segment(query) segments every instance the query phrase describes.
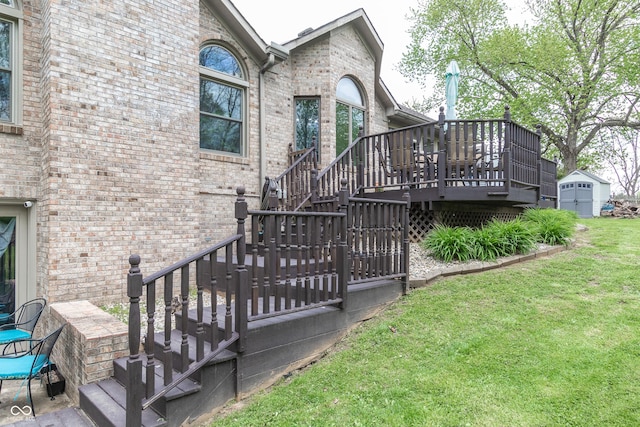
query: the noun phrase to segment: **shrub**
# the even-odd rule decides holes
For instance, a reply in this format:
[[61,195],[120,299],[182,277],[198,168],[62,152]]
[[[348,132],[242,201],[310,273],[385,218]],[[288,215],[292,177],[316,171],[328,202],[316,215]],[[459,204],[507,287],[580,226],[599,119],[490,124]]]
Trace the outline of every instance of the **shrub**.
[[473,231],[474,238],[473,253],[473,257],[483,261],[494,260],[498,257],[508,255],[508,239],[501,232],[500,227],[489,225]]
[[503,221],[493,220],[488,223],[487,227],[494,229],[500,235],[505,246],[502,257],[516,254],[525,254],[536,248],[536,237],[534,231],[522,220],[518,218],[513,220],[504,222]]
[[456,227],[436,226],[432,231],[428,233],[422,244],[424,248],[432,252],[433,256],[446,262],[454,260],[466,261],[472,258],[474,240],[473,231],[467,227]]
[[534,230],[537,240],[550,245],[567,244],[574,233],[577,216],[575,212],[564,210],[532,208],[526,210],[523,214],[524,220],[531,224],[531,229]]

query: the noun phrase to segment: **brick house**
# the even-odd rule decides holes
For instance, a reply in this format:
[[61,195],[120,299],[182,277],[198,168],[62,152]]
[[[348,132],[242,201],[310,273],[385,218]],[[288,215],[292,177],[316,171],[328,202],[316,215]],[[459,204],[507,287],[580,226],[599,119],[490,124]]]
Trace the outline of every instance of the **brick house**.
[[328,164],[355,136],[360,125],[370,134],[421,122],[427,118],[398,105],[379,77],[383,44],[362,8],[316,29],[309,29],[285,44],[265,43],[229,0],[207,0],[158,3],[144,0],[128,2],[0,0],[0,229],[10,242],[2,247],[2,290],[19,304],[38,295],[58,303],[85,300],[95,304],[124,300],[128,255],[141,254],[145,272],[157,270],[233,233],[234,188],[244,184],[250,207],[258,207],[264,178],[281,173],[287,166],[289,145],[302,149],[317,140],[321,164]]

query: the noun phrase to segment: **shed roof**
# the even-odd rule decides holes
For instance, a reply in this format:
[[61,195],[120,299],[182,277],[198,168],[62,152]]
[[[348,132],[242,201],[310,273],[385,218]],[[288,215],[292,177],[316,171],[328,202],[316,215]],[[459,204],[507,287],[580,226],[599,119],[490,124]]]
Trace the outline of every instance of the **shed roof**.
[[594,174],[584,170],[575,170],[569,174],[560,180],[559,179],[559,183],[562,182],[569,180],[572,177],[574,177],[578,175],[582,175],[585,176],[602,184],[609,184],[611,183],[598,176]]

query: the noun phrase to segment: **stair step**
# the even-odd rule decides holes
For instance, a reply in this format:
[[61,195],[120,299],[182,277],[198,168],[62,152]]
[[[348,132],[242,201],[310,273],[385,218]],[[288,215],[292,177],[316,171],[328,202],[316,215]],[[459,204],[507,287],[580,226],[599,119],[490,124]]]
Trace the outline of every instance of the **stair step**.
[[[171,331],[171,349],[174,360],[173,361],[175,367],[179,366],[181,350],[182,334],[180,330],[175,329]],[[196,337],[191,335],[187,335],[187,339],[189,352],[188,355],[189,363],[196,361]],[[236,354],[228,350],[224,350],[211,360],[210,364],[216,363],[230,359],[235,358]],[[157,333],[155,336],[156,350],[159,344],[161,349],[164,341],[164,337],[163,333]],[[205,358],[209,352],[210,343],[205,340]],[[156,355],[161,356],[160,351],[156,351]]]
[[[168,401],[195,393],[201,390],[200,384],[192,380],[186,379],[179,384],[167,393],[163,398]],[[161,360],[156,359],[154,372],[155,374],[155,385],[154,389],[156,394],[164,388],[164,366]],[[114,377],[121,383],[125,383],[127,377],[126,372],[126,368],[127,358],[121,358],[114,361]],[[143,356],[142,383],[146,385],[146,358]],[[174,370],[174,377],[180,374]]]
[[[114,379],[109,379],[81,386],[79,392],[80,407],[96,424],[102,427],[120,427],[126,425],[126,391],[124,387]],[[142,411],[142,427],[159,427],[166,426],[167,422],[162,416],[152,409],[149,408]]]

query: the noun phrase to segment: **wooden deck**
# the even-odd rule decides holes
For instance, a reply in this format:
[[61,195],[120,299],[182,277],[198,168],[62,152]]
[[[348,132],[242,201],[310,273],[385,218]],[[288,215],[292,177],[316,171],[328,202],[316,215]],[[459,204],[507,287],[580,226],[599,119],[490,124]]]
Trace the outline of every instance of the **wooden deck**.
[[[557,199],[556,162],[541,157],[540,132],[533,132],[512,122],[507,108],[503,120],[469,120],[445,121],[442,111],[439,122],[432,122],[378,134],[361,136],[327,167],[321,171],[313,171],[311,162],[302,157],[286,172],[278,177],[280,208],[286,210],[300,209],[303,205],[300,201],[317,203],[334,198],[344,179],[352,196],[392,200],[402,200],[404,187],[410,188],[411,202],[431,205],[443,202],[481,203],[499,206],[532,206],[555,207]],[[306,199],[301,199],[300,194],[309,195]],[[315,154],[310,154],[308,159],[315,159]]]

